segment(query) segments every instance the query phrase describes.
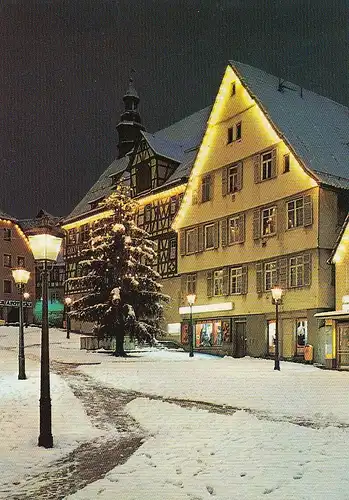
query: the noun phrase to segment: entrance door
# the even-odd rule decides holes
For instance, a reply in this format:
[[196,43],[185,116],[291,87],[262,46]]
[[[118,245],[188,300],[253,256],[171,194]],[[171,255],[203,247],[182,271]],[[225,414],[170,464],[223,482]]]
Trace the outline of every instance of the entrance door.
[[338,345],[337,352],[337,359],[338,367],[349,367],[349,323],[338,324],[338,330],[337,328],[338,333],[337,338]]
[[246,322],[236,322],[235,324],[236,328],[235,341],[235,357],[242,357],[246,356]]

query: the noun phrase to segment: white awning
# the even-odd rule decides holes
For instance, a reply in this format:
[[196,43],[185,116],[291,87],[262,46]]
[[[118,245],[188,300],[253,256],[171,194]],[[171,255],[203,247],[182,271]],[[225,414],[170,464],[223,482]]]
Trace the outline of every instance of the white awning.
[[321,318],[343,319],[349,319],[349,311],[346,311],[340,310],[338,311],[329,311],[315,314],[314,317]]

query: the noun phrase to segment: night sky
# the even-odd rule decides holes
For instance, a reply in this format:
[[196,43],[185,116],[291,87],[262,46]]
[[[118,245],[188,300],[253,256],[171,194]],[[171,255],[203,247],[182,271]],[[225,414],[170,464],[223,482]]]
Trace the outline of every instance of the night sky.
[[0,10],[1,57],[0,62],[1,172],[0,207],[5,211],[20,218],[33,217],[41,207],[55,215],[68,215],[117,154],[117,138],[115,127],[123,108],[122,97],[126,89],[130,69],[135,68],[135,85],[141,98],[140,109],[143,121],[148,131],[153,132],[212,103],[228,60],[233,59],[261,68],[349,106],[349,0],[36,0],[2,0]]

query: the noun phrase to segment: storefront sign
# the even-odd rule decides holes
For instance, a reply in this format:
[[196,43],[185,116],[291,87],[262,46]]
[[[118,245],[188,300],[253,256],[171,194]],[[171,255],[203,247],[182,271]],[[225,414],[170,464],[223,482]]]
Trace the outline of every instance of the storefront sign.
[[[20,303],[20,301],[18,300],[0,300],[0,306],[19,307]],[[25,301],[24,303],[23,301],[23,307],[32,307],[32,302]]]

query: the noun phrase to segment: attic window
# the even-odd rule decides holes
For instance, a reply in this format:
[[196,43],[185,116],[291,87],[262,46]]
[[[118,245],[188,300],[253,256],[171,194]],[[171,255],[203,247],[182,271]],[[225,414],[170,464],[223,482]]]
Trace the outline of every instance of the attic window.
[[283,172],[285,173],[290,171],[290,156],[289,154],[285,154],[283,158],[284,159]]
[[234,129],[233,127],[229,127],[227,133],[228,131],[228,135],[227,142],[229,144],[233,142],[233,137]]
[[231,87],[231,96],[234,96],[236,93],[236,82],[234,82],[236,81],[232,82]]

